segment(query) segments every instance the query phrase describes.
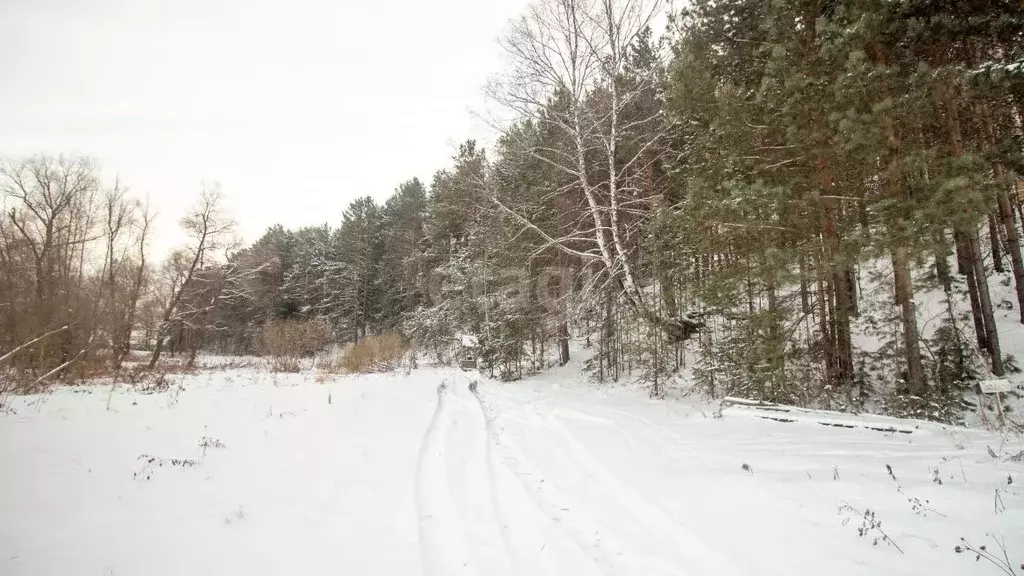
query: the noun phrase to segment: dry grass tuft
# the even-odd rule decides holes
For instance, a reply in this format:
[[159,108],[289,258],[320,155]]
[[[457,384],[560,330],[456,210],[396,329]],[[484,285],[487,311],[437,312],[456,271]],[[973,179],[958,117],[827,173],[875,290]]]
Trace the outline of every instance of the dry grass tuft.
[[302,372],[303,364],[299,358],[288,356],[276,356],[269,359],[268,366],[272,372],[285,373],[297,373]]
[[409,349],[408,343],[399,335],[395,333],[386,333],[379,335],[367,336],[354,345],[348,345],[332,355],[318,360],[317,366],[324,373],[362,374],[394,371],[400,366]]
[[264,354],[270,357],[269,366],[273,372],[299,373],[303,367],[302,358],[311,356],[328,345],[331,337],[331,327],[320,318],[302,322],[275,320],[265,324],[262,333],[262,347]]

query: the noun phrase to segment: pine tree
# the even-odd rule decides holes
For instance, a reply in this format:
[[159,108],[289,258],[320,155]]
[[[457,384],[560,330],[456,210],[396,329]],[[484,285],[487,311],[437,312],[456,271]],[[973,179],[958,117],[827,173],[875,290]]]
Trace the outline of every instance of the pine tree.
[[337,232],[336,242],[339,252],[339,261],[344,267],[345,280],[340,304],[342,321],[355,342],[364,337],[377,326],[381,314],[380,301],[380,258],[382,251],[382,237],[380,209],[371,197],[363,197],[352,202],[344,213],[342,223]]
[[381,310],[381,323],[385,329],[392,329],[398,326],[404,314],[414,311],[426,301],[424,286],[427,272],[424,260],[426,237],[427,200],[425,187],[417,178],[401,184],[387,201],[383,210],[381,228],[383,236],[380,270]]

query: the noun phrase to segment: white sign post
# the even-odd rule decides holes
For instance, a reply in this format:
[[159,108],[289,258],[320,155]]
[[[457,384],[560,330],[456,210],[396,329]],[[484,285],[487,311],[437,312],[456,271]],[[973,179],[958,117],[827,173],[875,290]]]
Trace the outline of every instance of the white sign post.
[[982,393],[991,394],[995,393],[996,394],[1004,392],[1009,392],[1012,388],[1011,384],[1008,380],[1000,379],[998,380],[989,380],[979,381],[979,386]]
[[1003,413],[1003,409],[1001,403],[1001,393],[1011,391],[1012,387],[1010,381],[1003,379],[987,380],[979,381],[979,388],[982,394],[995,394],[997,408],[1001,426],[1004,420]]

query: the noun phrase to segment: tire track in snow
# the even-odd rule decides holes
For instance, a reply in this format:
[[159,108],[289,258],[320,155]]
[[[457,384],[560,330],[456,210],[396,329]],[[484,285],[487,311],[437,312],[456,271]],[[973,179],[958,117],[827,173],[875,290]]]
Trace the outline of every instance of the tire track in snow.
[[476,573],[470,565],[469,556],[458,522],[458,515],[449,490],[445,456],[445,437],[449,422],[447,396],[449,383],[447,379],[441,382],[437,389],[438,401],[430,423],[424,434],[417,461],[416,480],[416,499],[418,514],[418,526],[421,561],[424,576],[439,576],[472,575]]
[[[655,445],[663,446],[665,451],[654,449],[645,454],[650,464],[657,459],[667,462],[684,457],[686,464],[680,468],[691,468],[696,471],[710,467],[726,466],[736,472],[735,463],[749,460],[749,456],[762,453],[766,446],[778,448],[781,441],[776,437],[738,442],[732,441],[732,447],[747,446],[748,450],[723,454],[720,449],[709,448],[703,453],[695,449],[693,440],[685,440],[677,433],[664,426],[625,411],[599,406],[593,406],[602,412],[617,415],[642,426],[636,426],[636,433],[644,435],[645,439],[642,444],[646,446]],[[742,498],[750,502],[746,509],[763,509],[765,515],[794,518],[813,526],[817,517],[798,501],[766,490],[757,482],[748,482],[745,474],[738,477],[718,477],[715,487],[711,488],[707,484],[690,487],[700,491],[693,495],[697,501],[684,500],[679,503],[687,509],[686,514],[703,513],[688,505],[692,503],[700,504],[702,498],[710,498],[722,490],[722,486],[730,483],[742,493]],[[811,483],[808,489],[819,493],[820,487]],[[674,453],[679,455],[668,459],[664,457]],[[617,424],[613,425],[621,431],[626,432]],[[803,471],[798,476],[803,479]]]
[[646,523],[614,497],[596,475],[597,471],[579,458],[578,453],[567,444],[555,426],[554,415],[559,411],[546,409],[539,411],[534,406],[525,406],[521,417],[515,417],[533,433],[541,437],[536,448],[543,450],[547,465],[558,473],[546,486],[556,483],[572,498],[563,498],[561,502],[571,502],[575,516],[586,519],[578,524],[586,527],[584,538],[592,538],[594,546],[612,551],[605,563],[610,574],[657,576],[675,576],[706,573],[719,574],[721,570],[691,572],[692,562],[680,562],[680,557],[665,549],[665,541]]
[[[677,433],[662,425],[656,423],[646,418],[641,417],[623,410],[616,409],[603,406],[596,405],[592,407],[607,413],[626,418],[632,421],[637,422],[654,431],[653,436],[664,442],[666,437],[672,439],[676,448],[681,451],[684,451],[691,455],[696,455],[701,453],[696,448],[696,444],[692,439],[688,440]],[[615,426],[619,431],[625,435],[626,433],[616,422]]]
[[594,488],[605,495],[603,500],[609,508],[618,510],[622,518],[622,524],[638,529],[648,540],[659,543],[658,549],[694,574],[708,574],[738,576],[744,573],[725,555],[708,545],[704,540],[669,517],[656,505],[631,488],[596,461],[590,453],[568,429],[553,416],[549,415],[544,417],[549,427],[566,447],[566,451],[579,467],[595,484]]
[[487,456],[489,441],[486,433],[484,420],[474,400],[463,387],[462,382],[457,378],[448,392],[450,423],[446,437],[449,490],[459,516],[459,521],[473,564],[479,573],[489,576],[510,576],[518,571],[515,555],[508,538],[507,530],[508,522],[500,517],[500,510],[495,504],[499,492],[489,469]]
[[[614,573],[614,567],[622,553],[610,549],[608,545],[594,540],[590,524],[562,504],[567,501],[554,487],[546,483],[540,471],[526,460],[521,452],[497,425],[498,415],[475,385],[470,385],[469,389],[475,397],[484,417],[489,446],[494,448],[493,458],[489,462],[494,479],[503,470],[518,480],[524,492],[538,512],[548,523],[548,534],[577,550],[579,558],[587,562],[587,566],[573,566],[572,574],[605,574]],[[529,574],[546,573],[554,574],[565,573],[552,566],[532,566]],[[501,506],[496,499],[499,517],[505,522],[506,515],[500,510]],[[521,557],[516,569],[525,570]],[[493,484],[496,493],[498,485]]]
[[[499,496],[499,471],[496,464],[498,456],[495,452],[488,428],[490,424],[487,419],[486,413],[482,413],[485,423],[485,454],[491,505],[495,515],[500,524],[499,529],[505,551],[516,572],[521,575],[527,574],[523,559],[516,553],[511,532],[509,516],[502,505]],[[479,401],[475,384],[471,384],[470,390]]]

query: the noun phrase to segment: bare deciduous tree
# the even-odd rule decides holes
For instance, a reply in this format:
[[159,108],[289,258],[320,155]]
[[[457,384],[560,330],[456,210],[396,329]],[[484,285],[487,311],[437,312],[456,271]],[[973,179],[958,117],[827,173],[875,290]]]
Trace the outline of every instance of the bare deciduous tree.
[[256,288],[250,281],[269,264],[262,263],[252,268],[236,261],[230,261],[222,265],[206,268],[196,272],[187,297],[182,299],[178,315],[182,320],[182,325],[190,331],[188,367],[194,366],[197,353],[203,347],[210,332],[223,328],[216,315],[219,308],[226,305],[242,306],[251,304],[255,299]]
[[212,255],[217,251],[225,248],[225,242],[232,239],[235,223],[222,212],[222,193],[218,186],[204,186],[197,205],[191,209],[181,221],[181,225],[191,239],[191,244],[186,248],[173,253],[165,266],[165,273],[168,285],[155,344],[148,366],[152,369],[159,360],[169,328],[183,298],[196,278],[196,274],[204,268]]
[[72,354],[72,350],[85,350],[92,344],[95,327],[95,294],[88,289],[88,245],[103,235],[97,229],[97,215],[94,202],[99,186],[95,166],[88,158],[65,156],[54,157],[42,155],[0,162],[0,195],[3,199],[3,215],[0,227],[0,263],[3,267],[3,298],[0,306],[0,349],[9,347],[36,334],[48,332],[59,326],[73,326],[20,352],[20,362],[25,368],[49,370],[56,366],[59,373],[83,353]]
[[148,205],[133,201],[132,208],[130,243],[126,244],[125,249],[134,247],[136,254],[134,259],[124,256],[117,276],[111,277],[111,284],[117,284],[116,292],[112,287],[111,306],[111,325],[110,344],[113,357],[112,362],[115,369],[119,368],[130,351],[132,333],[135,326],[139,301],[147,279],[147,264],[146,253],[147,243],[155,214]]

